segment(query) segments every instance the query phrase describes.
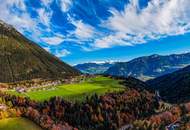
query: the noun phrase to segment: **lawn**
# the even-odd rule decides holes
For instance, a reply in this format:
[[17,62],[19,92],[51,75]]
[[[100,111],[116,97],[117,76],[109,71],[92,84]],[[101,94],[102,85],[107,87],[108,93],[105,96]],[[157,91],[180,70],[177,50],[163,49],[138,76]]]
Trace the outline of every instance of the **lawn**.
[[41,101],[49,99],[51,97],[56,96],[60,96],[67,100],[74,101],[79,100],[77,101],[82,101],[87,95],[90,96],[95,93],[99,94],[99,95],[103,94],[107,92],[120,91],[124,90],[125,87],[119,84],[119,81],[106,77],[99,76],[94,78],[89,78],[84,81],[85,82],[70,84],[65,84],[55,87],[55,89],[53,90],[49,90],[31,91],[26,93],[20,94],[15,91],[8,91],[8,93],[21,96],[26,96],[38,101]]
[[31,121],[27,119],[19,117],[20,118],[12,118],[4,119],[0,120],[0,130],[42,130],[42,129]]

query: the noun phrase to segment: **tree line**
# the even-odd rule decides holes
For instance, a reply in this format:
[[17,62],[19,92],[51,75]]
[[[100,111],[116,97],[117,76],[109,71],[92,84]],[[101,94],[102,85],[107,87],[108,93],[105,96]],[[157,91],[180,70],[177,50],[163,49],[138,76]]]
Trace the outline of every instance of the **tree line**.
[[98,96],[97,93],[90,97],[86,97],[85,101],[81,103],[73,103],[66,101],[60,97],[53,97],[46,101],[40,102],[35,101],[30,99],[26,97],[21,97],[0,92],[1,102],[6,104],[10,107],[16,109],[21,116],[26,117],[33,121],[40,126],[45,129],[50,130],[79,130],[77,129],[86,130],[116,130],[126,124],[130,124],[136,120],[140,120],[141,119],[149,116],[155,113],[155,109],[159,106],[157,101],[154,95],[145,90],[141,90],[141,91],[131,88],[121,92],[109,93],[102,96]]

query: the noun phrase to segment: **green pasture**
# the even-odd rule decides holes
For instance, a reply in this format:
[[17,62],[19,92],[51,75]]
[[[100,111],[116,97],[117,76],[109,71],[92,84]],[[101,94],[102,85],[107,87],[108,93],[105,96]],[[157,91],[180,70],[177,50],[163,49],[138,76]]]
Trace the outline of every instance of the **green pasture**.
[[8,93],[21,96],[26,96],[31,98],[32,99],[39,101],[47,100],[51,97],[56,96],[60,96],[67,100],[74,101],[82,101],[87,95],[90,96],[93,94],[97,93],[99,95],[103,94],[107,92],[116,92],[124,90],[125,87],[120,84],[119,85],[119,80],[116,80],[106,77],[99,76],[94,78],[89,78],[84,81],[80,83],[68,84],[64,84],[56,87],[52,90],[40,90],[36,91],[34,90],[29,92],[23,93],[19,93],[14,90],[12,90],[8,91]]

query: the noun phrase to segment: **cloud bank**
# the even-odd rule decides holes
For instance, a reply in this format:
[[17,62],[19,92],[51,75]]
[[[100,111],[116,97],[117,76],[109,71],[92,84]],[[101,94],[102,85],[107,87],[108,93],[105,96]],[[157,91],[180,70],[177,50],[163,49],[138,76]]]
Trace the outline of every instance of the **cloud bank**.
[[188,0],[147,0],[143,6],[142,5],[139,0],[129,0],[129,2],[123,3],[117,1],[117,4],[110,0],[97,2],[89,1],[85,2],[81,0],[76,1],[72,0],[40,0],[40,2],[33,2],[30,0],[0,0],[0,19],[1,19],[17,28],[22,34],[44,46],[44,48],[51,48],[51,46],[55,46],[62,47],[62,50],[56,50],[52,52],[59,57],[69,55],[72,50],[68,50],[65,44],[69,44],[69,46],[76,47],[85,51],[89,51],[117,46],[133,46],[146,43],[150,41],[170,36],[181,35],[190,32],[190,7],[189,9],[190,1]]
[[97,40],[95,40],[95,46],[101,48],[106,48],[110,47],[114,45],[133,45],[138,44],[145,43],[150,40],[153,40],[169,36],[178,35],[182,34],[187,33],[190,31],[190,8],[187,6],[190,5],[190,1],[188,0],[153,0],[148,3],[147,7],[143,8],[139,8],[139,1],[137,0],[130,0],[130,3],[126,5],[123,11],[119,11],[114,8],[111,8],[110,11],[112,15],[111,17],[104,21],[102,21],[102,26],[114,32],[114,33],[103,37]]

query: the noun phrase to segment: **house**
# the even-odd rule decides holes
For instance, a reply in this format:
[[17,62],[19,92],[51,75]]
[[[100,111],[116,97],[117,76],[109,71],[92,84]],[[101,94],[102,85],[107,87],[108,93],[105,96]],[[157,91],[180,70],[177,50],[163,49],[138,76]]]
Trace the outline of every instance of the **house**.
[[27,91],[23,88],[17,87],[16,90],[18,93],[23,93]]

